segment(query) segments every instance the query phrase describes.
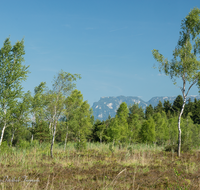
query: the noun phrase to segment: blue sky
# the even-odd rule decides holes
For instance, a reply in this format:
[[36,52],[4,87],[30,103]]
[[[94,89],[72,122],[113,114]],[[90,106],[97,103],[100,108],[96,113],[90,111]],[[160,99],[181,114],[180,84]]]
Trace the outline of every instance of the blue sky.
[[[30,73],[27,80],[23,83],[24,91],[29,90],[33,92],[35,86],[39,85],[40,82],[45,81],[50,89],[53,78],[61,69],[67,72],[81,74],[82,79],[77,82],[77,89],[81,91],[84,97],[91,105],[103,96],[138,96],[146,102],[154,96],[176,96],[181,94],[180,88],[174,85],[170,78],[166,76],[160,75],[158,69],[153,69],[153,65],[157,63],[153,58],[151,51],[153,49],[157,49],[166,57],[170,59],[179,37],[180,26],[181,22],[194,6],[200,8],[200,0],[143,0],[139,1],[133,0],[64,0],[52,1],[36,0],[32,1],[24,0],[1,0],[0,22],[1,23],[0,38],[0,46],[1,48],[5,39],[10,36],[12,44],[24,37],[26,54],[24,64],[30,65],[29,69]],[[198,90],[195,85],[190,91],[189,95],[198,95]]]

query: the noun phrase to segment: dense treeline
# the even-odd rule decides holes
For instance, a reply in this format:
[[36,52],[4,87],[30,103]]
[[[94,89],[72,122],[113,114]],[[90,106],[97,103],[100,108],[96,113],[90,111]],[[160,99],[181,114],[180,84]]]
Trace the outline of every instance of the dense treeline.
[[[145,111],[140,107],[136,103],[128,108],[126,103],[122,103],[118,109],[115,118],[109,118],[105,121],[96,120],[93,126],[92,137],[92,141],[107,142],[112,142],[121,145],[125,143],[155,143],[159,145],[169,145],[166,147],[172,147],[176,148],[177,143],[178,139],[178,129],[177,127],[178,115],[182,107],[183,102],[183,98],[179,95],[172,104],[168,101],[164,101],[164,105],[159,101],[158,105],[153,108],[152,105],[146,107]],[[193,147],[198,147],[200,144],[200,122],[199,118],[200,108],[200,100],[195,99],[194,103],[189,99],[187,103],[183,114],[183,118],[181,122],[182,130],[182,138],[183,150],[187,150]]]

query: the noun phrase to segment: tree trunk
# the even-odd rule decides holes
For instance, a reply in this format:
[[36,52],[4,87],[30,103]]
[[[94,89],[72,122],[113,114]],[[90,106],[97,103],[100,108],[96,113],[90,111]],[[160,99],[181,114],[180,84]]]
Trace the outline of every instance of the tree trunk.
[[33,141],[33,135],[32,133],[31,142],[32,144]]
[[53,130],[54,128],[53,135],[51,146],[50,152],[51,156],[52,159],[53,157],[53,147],[55,138],[56,130],[56,126],[57,122],[55,122],[54,126]]
[[68,135],[68,124],[67,126],[67,130],[66,135],[64,148],[64,152],[65,152],[66,146]]
[[6,121],[5,121],[2,131],[0,141],[0,146],[1,146],[4,134],[4,133],[6,126]]
[[14,137],[15,130],[13,130],[12,137],[11,138],[11,142],[10,146],[12,147],[12,145]]
[[178,157],[180,157],[181,149],[181,129],[180,125],[181,121],[181,117],[183,113],[186,102],[186,97],[184,97],[184,100],[181,111],[179,115],[178,122],[178,132],[179,130],[178,139],[178,153],[177,151]]

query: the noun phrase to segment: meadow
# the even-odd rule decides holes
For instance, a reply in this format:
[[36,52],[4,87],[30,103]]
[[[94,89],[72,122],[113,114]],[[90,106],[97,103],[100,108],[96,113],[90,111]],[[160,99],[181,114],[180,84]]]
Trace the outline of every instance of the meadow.
[[121,147],[110,144],[88,143],[86,149],[81,151],[77,151],[73,143],[68,143],[65,152],[63,145],[55,144],[54,151],[54,158],[50,158],[49,148],[49,144],[40,144],[36,141],[32,144],[26,143],[21,147],[9,147],[3,142],[0,151],[0,189],[4,190],[11,189],[15,190],[20,189],[28,190],[33,189],[35,190],[40,189],[85,190],[112,190],[116,189],[131,190],[160,189],[193,189],[195,190],[200,189],[200,150],[194,150],[182,154],[180,158],[177,157],[177,153],[173,151],[169,152],[165,152],[163,147],[154,145],[138,144]]

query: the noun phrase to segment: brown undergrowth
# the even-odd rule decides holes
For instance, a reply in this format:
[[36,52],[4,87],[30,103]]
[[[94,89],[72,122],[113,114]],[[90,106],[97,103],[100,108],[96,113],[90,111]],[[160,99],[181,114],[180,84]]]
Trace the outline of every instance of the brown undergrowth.
[[193,189],[195,190],[200,189],[200,154],[197,150],[189,153],[182,153],[181,158],[176,157],[176,154],[172,152],[165,152],[156,148],[130,148],[125,147],[121,149],[115,147],[112,152],[105,144],[103,148],[99,144],[99,147],[88,147],[85,151],[77,152],[74,148],[69,148],[68,151],[64,152],[58,147],[54,149],[54,157],[52,160],[47,151],[47,149],[38,147],[32,148],[28,150],[23,150],[1,151],[0,160],[0,189],[45,189],[90,190],[101,189],[101,190],[124,189],[128,190],[157,189]]

